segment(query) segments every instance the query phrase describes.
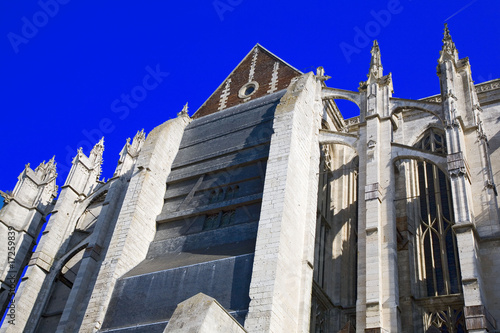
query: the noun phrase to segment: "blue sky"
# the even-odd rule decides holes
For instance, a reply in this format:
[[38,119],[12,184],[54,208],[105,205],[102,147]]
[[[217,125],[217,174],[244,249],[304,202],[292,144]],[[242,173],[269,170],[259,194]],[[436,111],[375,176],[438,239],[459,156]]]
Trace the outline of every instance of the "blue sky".
[[[12,190],[26,162],[34,167],[56,154],[59,175],[58,184],[62,185],[79,145],[87,155],[91,147],[104,133],[105,143],[103,178],[111,178],[124,141],[143,128],[148,132],[180,111],[187,101],[192,115],[255,44],[259,43],[298,69],[307,72],[321,65],[332,78],[326,84],[331,87],[356,90],[359,82],[366,79],[370,58],[370,48],[373,38],[379,41],[385,73],[392,72],[396,97],[417,99],[439,93],[439,83],[436,72],[444,22],[448,23],[460,57],[469,57],[476,83],[500,77],[500,26],[498,22],[500,7],[498,0],[458,0],[450,1],[404,0],[360,1],[345,0],[277,1],[237,0],[167,1],[116,1],[43,0],[39,1],[4,1],[0,3],[0,134],[2,138],[2,150],[0,166],[0,191]],[[346,118],[357,115],[351,106],[342,102],[340,107]],[[144,78],[153,73],[156,78],[145,88]],[[126,96],[135,93],[138,100],[126,102]]]

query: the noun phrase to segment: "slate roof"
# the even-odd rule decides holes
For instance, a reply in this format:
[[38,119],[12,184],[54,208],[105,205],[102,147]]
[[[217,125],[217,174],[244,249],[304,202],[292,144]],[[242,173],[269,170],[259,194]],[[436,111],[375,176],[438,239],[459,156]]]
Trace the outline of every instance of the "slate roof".
[[[157,219],[157,232],[146,259],[117,281],[102,328],[102,332],[162,332],[178,303],[200,292],[213,297],[242,324],[249,305],[249,291],[266,164],[271,137],[275,108],[286,91],[282,90],[193,120],[186,128],[166,185],[165,202],[162,212]],[[205,221],[209,215],[221,216],[225,212],[231,212],[233,219],[228,225],[206,228]],[[237,187],[238,191],[230,197],[211,198],[211,193]]]

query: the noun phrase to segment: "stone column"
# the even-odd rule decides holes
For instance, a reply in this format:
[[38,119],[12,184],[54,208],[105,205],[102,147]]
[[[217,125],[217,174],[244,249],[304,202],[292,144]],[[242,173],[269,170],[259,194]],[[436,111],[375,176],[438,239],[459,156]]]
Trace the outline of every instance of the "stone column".
[[464,65],[464,60],[458,60],[458,52],[452,40],[447,27],[445,27],[442,50],[438,63],[438,75],[440,79],[443,115],[446,133],[448,170],[451,180],[451,191],[455,223],[453,227],[456,232],[465,307],[466,327],[470,333],[488,332],[488,326],[481,321],[476,320],[477,314],[477,309],[481,309],[483,318],[487,318],[486,299],[479,257],[479,241],[474,219],[474,209],[471,188],[471,176],[467,159],[467,152],[464,131],[464,123],[475,121],[467,102],[466,96],[470,97],[463,84],[461,75],[456,70]]
[[390,99],[392,95],[392,79],[390,74],[383,77],[383,71],[380,59],[380,50],[375,40],[372,50],[372,59],[367,81],[361,84],[360,91],[362,95],[361,116],[358,145],[359,163],[358,250],[358,277],[357,324],[357,332],[397,332],[399,327],[399,316],[398,312],[399,294],[397,270],[397,239],[394,200],[394,189],[395,183],[393,166],[391,154],[392,132],[392,121],[390,111]]

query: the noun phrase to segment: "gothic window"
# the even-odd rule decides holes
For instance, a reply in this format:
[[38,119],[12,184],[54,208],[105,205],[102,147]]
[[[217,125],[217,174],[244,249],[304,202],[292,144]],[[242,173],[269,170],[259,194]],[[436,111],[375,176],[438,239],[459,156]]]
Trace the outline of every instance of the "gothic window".
[[[420,226],[417,232],[419,237],[420,253],[421,276],[425,282],[427,296],[459,294],[461,285],[456,236],[452,227],[454,223],[449,181],[446,175],[436,166],[428,162],[418,161],[418,180],[420,208]],[[415,146],[424,150],[436,153],[446,153],[444,134],[433,128],[427,131],[423,137]]]
[[[456,234],[453,228],[454,222],[452,197],[449,177],[435,164],[425,161],[413,161],[410,165],[412,179],[410,183],[416,185],[412,191],[411,211],[415,212],[412,218],[416,222],[415,233],[415,257],[420,286],[417,301],[422,308],[424,332],[428,333],[437,332],[466,332],[464,321],[463,310],[462,290]],[[447,155],[445,133],[435,128],[429,128],[413,147],[429,152],[443,155]]]
[[453,222],[452,205],[450,193],[450,186],[446,175],[434,165],[426,162],[418,162],[418,174],[420,194],[420,227],[418,231],[420,243],[422,275],[426,285],[426,296],[434,296],[455,294],[460,293],[460,277],[456,238],[452,228]]
[[430,128],[424,135],[414,146],[415,147],[423,150],[442,154],[446,154],[446,143],[445,136],[443,132],[434,128]]

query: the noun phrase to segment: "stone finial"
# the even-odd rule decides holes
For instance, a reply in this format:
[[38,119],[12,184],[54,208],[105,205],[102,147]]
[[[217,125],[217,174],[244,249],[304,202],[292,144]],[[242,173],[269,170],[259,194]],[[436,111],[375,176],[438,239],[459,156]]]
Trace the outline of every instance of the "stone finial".
[[118,164],[119,164],[123,163],[129,151],[131,146],[130,143],[131,138],[127,138],[126,141],[126,142],[119,154],[120,158],[119,157]]
[[145,140],[146,135],[145,134],[144,129],[141,129],[141,131],[138,131],[134,137],[133,141],[135,142],[136,141],[141,141]]
[[104,137],[102,137],[98,143],[93,147],[92,151],[98,151],[100,152],[104,150]]
[[45,170],[45,160],[39,164],[35,169],[36,170],[34,170],[36,174],[40,174],[44,172]]
[[132,153],[132,155],[134,155],[138,153],[146,139],[146,136],[143,128],[140,132],[139,130],[134,137],[133,140],[131,147]]
[[189,118],[188,109],[188,104],[187,101],[182,110],[182,111],[177,114],[179,116],[188,116]]
[[443,42],[443,50],[452,51],[450,50],[456,49],[455,45],[450,34],[449,29],[447,23],[445,23]]
[[102,169],[101,167],[103,162],[104,141],[104,137],[102,137],[98,143],[94,146],[90,153],[89,158],[94,164],[94,169],[96,170],[97,178],[95,179],[99,180]]
[[380,49],[377,40],[374,40],[372,49],[371,50],[371,56],[372,54],[371,60],[369,74],[367,75],[369,79],[378,79],[382,77],[383,75],[383,67],[381,62],[381,58]]
[[455,45],[453,41],[447,24],[445,22],[444,34],[443,41],[442,39],[443,45],[440,54],[439,63],[443,62],[446,58],[450,58],[454,60],[454,61],[458,61],[458,52]]
[[90,153],[89,158],[94,161],[102,160],[102,156],[104,149],[104,137],[102,137],[98,143],[94,146]]
[[321,81],[323,82],[331,78],[331,76],[325,75],[325,71],[323,67],[321,66],[317,68],[316,73],[316,78]]
[[40,178],[43,181],[50,179],[57,176],[56,168],[55,155],[46,163],[44,160],[34,171]]
[[118,165],[115,171],[114,176],[119,176],[129,171],[133,164],[133,159],[137,157],[146,139],[146,135],[143,128],[142,130],[138,131],[134,137],[132,143],[130,138],[127,138],[126,142],[119,154],[120,157],[118,161]]

